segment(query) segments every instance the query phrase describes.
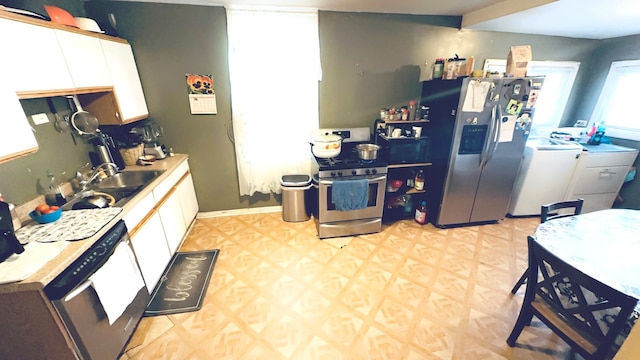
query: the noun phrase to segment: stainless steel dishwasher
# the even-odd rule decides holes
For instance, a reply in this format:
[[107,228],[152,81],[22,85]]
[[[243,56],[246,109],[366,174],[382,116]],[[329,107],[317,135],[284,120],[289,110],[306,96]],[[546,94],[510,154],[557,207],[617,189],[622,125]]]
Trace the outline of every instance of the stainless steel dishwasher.
[[[80,359],[98,359],[113,360],[118,358],[136,327],[149,301],[149,295],[146,287],[142,286],[133,299],[127,306],[122,315],[110,325],[109,320],[96,291],[93,287],[89,278],[99,269],[104,266],[116,249],[119,244],[124,243],[132,250],[125,223],[121,220],[45,287],[44,291],[55,307],[73,341]],[[140,272],[137,262],[135,271]]]

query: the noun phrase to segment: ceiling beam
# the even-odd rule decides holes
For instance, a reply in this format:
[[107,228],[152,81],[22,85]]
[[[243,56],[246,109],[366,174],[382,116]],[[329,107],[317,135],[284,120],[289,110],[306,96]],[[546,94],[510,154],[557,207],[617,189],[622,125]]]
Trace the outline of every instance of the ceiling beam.
[[526,1],[518,0],[504,0],[504,1],[488,6],[478,10],[463,14],[462,23],[461,27],[463,28],[481,23],[498,18],[531,9],[540,6],[555,2],[560,0],[530,0]]

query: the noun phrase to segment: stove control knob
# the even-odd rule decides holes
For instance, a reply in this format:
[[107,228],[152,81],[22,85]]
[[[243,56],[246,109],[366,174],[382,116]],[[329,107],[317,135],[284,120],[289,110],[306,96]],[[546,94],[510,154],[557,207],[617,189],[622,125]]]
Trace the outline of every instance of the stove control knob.
[[371,172],[370,169],[366,169],[365,172],[368,176]]
[[376,169],[372,169],[371,172],[372,174],[376,174],[377,172],[377,170]]
[[337,175],[340,176],[342,176],[343,175],[341,171],[338,171]]
[[354,177],[357,173],[357,171],[356,170],[352,170],[351,173]]

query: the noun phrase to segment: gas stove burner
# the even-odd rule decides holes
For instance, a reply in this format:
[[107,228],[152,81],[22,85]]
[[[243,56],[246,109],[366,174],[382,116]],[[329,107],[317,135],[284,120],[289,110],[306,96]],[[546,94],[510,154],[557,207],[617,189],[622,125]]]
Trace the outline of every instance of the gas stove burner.
[[376,160],[374,159],[370,159],[364,160],[366,159],[360,159],[360,162],[363,164],[371,164]]

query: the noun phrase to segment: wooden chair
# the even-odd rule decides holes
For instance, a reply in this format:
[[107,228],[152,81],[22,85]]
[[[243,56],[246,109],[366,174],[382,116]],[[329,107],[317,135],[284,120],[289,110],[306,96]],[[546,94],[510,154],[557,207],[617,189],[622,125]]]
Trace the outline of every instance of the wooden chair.
[[573,351],[577,352],[586,359],[605,359],[613,357],[617,350],[616,339],[636,305],[637,299],[626,295],[596,280],[574,268],[538,244],[533,237],[528,236],[529,258],[528,283],[522,307],[514,327],[506,342],[513,347],[525,326],[529,325],[534,315],[538,318],[557,335],[570,345]]
[[[543,223],[547,221],[559,218],[577,215],[581,213],[584,201],[583,199],[579,198],[580,199],[569,201],[557,202],[544,205],[541,206],[541,213],[540,222]],[[525,271],[514,286],[510,292],[515,295],[519,288],[526,282],[527,276],[527,269]],[[567,209],[573,209],[573,212],[567,213],[557,213],[558,210],[564,210]]]

